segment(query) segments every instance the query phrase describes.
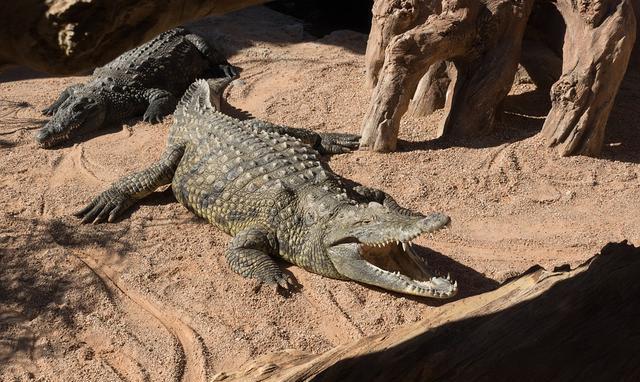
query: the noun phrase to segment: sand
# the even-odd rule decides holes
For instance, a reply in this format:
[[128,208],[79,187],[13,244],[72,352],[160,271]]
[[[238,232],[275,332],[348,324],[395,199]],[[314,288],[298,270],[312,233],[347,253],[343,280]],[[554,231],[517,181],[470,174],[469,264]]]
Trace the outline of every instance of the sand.
[[[403,296],[353,283],[327,279],[293,266],[287,266],[302,288],[287,296],[236,275],[226,265],[223,253],[231,238],[178,205],[169,189],[152,195],[114,224],[82,225],[71,214],[118,178],[152,163],[162,152],[171,118],[156,126],[135,119],[122,126],[82,136],[58,150],[42,150],[34,143],[33,133],[47,120],[38,112],[52,102],[67,85],[83,81],[84,77],[52,78],[17,68],[0,76],[0,380],[58,381],[168,381],[213,379],[220,371],[237,369],[257,356],[286,349],[316,353],[362,337],[386,331],[430,314],[442,302]],[[384,154],[360,151],[327,158],[332,169],[344,177],[387,191],[405,206],[424,212],[440,211],[452,216],[451,229],[417,239],[418,250],[438,272],[449,273],[460,282],[460,298],[491,290],[505,280],[537,264],[550,269],[567,264],[573,268],[595,254],[608,242],[626,240],[640,246],[640,142],[639,71],[629,71],[611,116],[603,158],[559,157],[538,135],[546,110],[546,96],[525,80],[514,84],[501,129],[490,137],[454,142],[434,140],[441,115],[403,119],[398,153]],[[245,118],[251,116],[283,124],[317,130],[358,133],[371,93],[365,86],[364,54],[366,35],[340,30],[318,40],[307,35],[299,21],[261,7],[197,23],[195,28],[225,46],[231,62],[244,70],[227,92],[226,113]]]

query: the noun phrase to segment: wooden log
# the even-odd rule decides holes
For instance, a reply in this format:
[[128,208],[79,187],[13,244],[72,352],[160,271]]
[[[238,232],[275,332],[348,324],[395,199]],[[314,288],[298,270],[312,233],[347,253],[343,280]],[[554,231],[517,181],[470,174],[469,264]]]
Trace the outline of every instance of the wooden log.
[[368,148],[378,151],[395,151],[401,117],[407,110],[411,96],[415,93],[418,83],[433,64],[442,61],[453,61],[456,67],[456,74],[449,89],[451,97],[445,105],[445,116],[440,130],[442,135],[473,135],[489,131],[493,128],[493,124],[498,107],[508,92],[514,77],[520,55],[520,47],[528,16],[533,4],[533,0],[514,2],[503,0],[470,1],[466,0],[442,1],[442,13],[430,15],[425,22],[391,39],[385,51],[385,56],[363,125],[361,147]]
[[[367,50],[367,76],[369,85],[374,86],[368,110],[363,121],[361,147],[378,151],[395,151],[401,118],[408,109],[412,97],[411,112],[416,115],[427,114],[442,104],[442,90],[434,87],[436,68],[429,69],[435,62],[448,61],[455,63],[455,72],[447,76],[451,81],[446,93],[444,117],[439,130],[441,136],[468,137],[492,132],[502,103],[510,89],[519,60],[541,90],[550,89],[552,107],[541,132],[551,146],[556,146],[562,155],[598,155],[602,146],[608,117],[633,49],[637,27],[633,7],[640,7],[640,0],[596,0],[581,2],[570,0],[547,1],[537,0],[529,31],[537,30],[544,38],[526,38],[527,50],[521,55],[524,33],[535,0],[518,1],[492,0],[469,1],[461,0],[441,0],[440,3],[413,1],[409,12],[390,11],[406,5],[409,1],[377,0],[374,9],[374,20]],[[633,63],[638,66],[640,53],[635,52]]]
[[391,40],[396,36],[409,30],[417,25],[424,23],[429,16],[441,12],[441,0],[403,0],[397,1],[379,0],[375,0],[372,9],[372,22],[371,29],[369,34],[365,58],[367,78],[367,83],[370,88],[374,88],[377,84],[379,72],[384,62],[385,50]]
[[558,0],[557,6],[566,24],[566,29],[564,42],[562,74],[551,90],[552,107],[543,125],[542,134],[547,140],[549,145],[557,147],[561,155],[583,155],[596,156],[600,153],[604,140],[607,121],[621,82],[624,76],[634,43],[636,30],[635,17],[631,3],[627,0],[603,0],[577,3],[571,0]]
[[426,116],[431,114],[436,110],[444,108],[447,91],[451,82],[450,78],[453,74],[453,63],[449,63],[442,61],[431,66],[418,84],[414,95],[410,103],[407,113],[414,116]]

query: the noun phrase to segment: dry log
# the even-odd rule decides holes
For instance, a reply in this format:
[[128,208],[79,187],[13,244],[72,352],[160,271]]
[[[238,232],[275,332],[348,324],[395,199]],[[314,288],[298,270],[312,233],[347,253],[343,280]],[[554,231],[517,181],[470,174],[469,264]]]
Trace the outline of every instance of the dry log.
[[265,356],[247,365],[239,372],[218,374],[214,379],[220,381],[433,381],[493,381],[640,380],[640,374],[640,282],[640,250],[624,242],[606,245],[599,255],[574,270],[552,271],[537,268],[491,292],[467,298],[442,306],[418,323],[340,346],[319,355],[290,351]]
[[446,94],[451,82],[451,78],[454,74],[454,68],[452,63],[443,61],[435,64],[430,67],[418,84],[414,95],[409,105],[408,114],[415,116],[424,116],[432,114],[436,110],[441,109],[445,106]]
[[[441,61],[452,61],[456,67],[445,105],[445,117],[440,130],[441,134],[457,136],[482,133],[492,129],[497,108],[510,89],[520,55],[521,43],[527,20],[533,4],[533,0],[514,2],[506,0],[444,0],[442,4],[442,12],[429,16],[426,21],[392,38],[385,50],[384,63],[379,72],[378,79],[363,126],[361,146],[379,151],[395,151],[400,119],[404,114],[421,78],[425,75],[430,66]],[[414,7],[424,6],[424,2],[416,1]],[[377,38],[370,35],[370,43]],[[372,34],[377,32],[372,26]]]
[[[446,94],[444,117],[440,129],[441,136],[472,136],[491,132],[502,102],[509,91],[519,60],[540,89],[551,89],[552,108],[542,130],[550,145],[558,147],[562,155],[597,155],[603,143],[606,121],[627,66],[636,34],[635,15],[630,0],[555,1],[535,0],[537,12],[532,22],[541,34],[556,39],[550,42],[530,35],[526,39],[527,49],[521,57],[521,47],[534,0],[513,1],[499,0],[440,0],[440,8],[435,1],[419,1],[377,0],[374,6],[374,17],[366,55],[369,84],[375,86],[363,124],[361,147],[381,151],[395,151],[399,125],[413,95],[412,113],[420,115],[429,113],[441,105],[443,92],[435,84],[442,85],[442,73],[430,66],[443,61],[453,62],[456,68],[447,76],[451,81]],[[546,12],[555,12],[554,17],[547,17]],[[632,0],[637,8],[639,0]]]
[[603,0],[587,2],[576,2],[572,0],[557,0],[557,6],[566,24],[566,28],[563,51],[562,77],[553,85],[551,92],[552,107],[545,121],[542,131],[550,146],[557,146],[561,155],[598,155],[603,144],[606,124],[618,90],[625,73],[635,39],[636,26],[633,8],[629,0]]
[[159,33],[185,22],[213,14],[219,14],[265,2],[265,0],[171,0],[165,1],[99,0],[22,0],[20,1],[0,1],[0,67],[12,64],[24,65],[37,70],[53,73],[64,74],[76,73],[104,64],[123,52],[149,40]]
[[424,23],[429,16],[441,12],[441,0],[376,0],[372,8],[372,23],[365,55],[365,62],[367,66],[367,83],[372,88],[377,85],[378,78],[378,74],[384,62],[384,52],[391,39],[400,34],[420,24]]

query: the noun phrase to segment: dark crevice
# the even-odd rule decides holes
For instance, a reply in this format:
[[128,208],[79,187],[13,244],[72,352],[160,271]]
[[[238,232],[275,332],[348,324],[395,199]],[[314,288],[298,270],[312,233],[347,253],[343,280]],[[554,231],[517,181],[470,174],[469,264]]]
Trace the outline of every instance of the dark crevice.
[[313,0],[301,1],[279,0],[268,3],[267,7],[279,12],[295,17],[303,21],[305,31],[314,36],[320,38],[337,30],[351,30],[363,33],[368,34],[371,26],[372,8],[373,0],[352,0],[348,1],[338,0]]

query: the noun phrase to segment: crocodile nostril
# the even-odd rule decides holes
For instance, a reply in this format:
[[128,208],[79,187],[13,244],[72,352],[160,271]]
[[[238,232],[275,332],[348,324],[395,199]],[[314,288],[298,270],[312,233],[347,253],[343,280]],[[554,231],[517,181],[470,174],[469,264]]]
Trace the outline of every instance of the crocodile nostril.
[[39,130],[35,137],[38,143],[43,143],[43,142],[50,134],[48,130]]

